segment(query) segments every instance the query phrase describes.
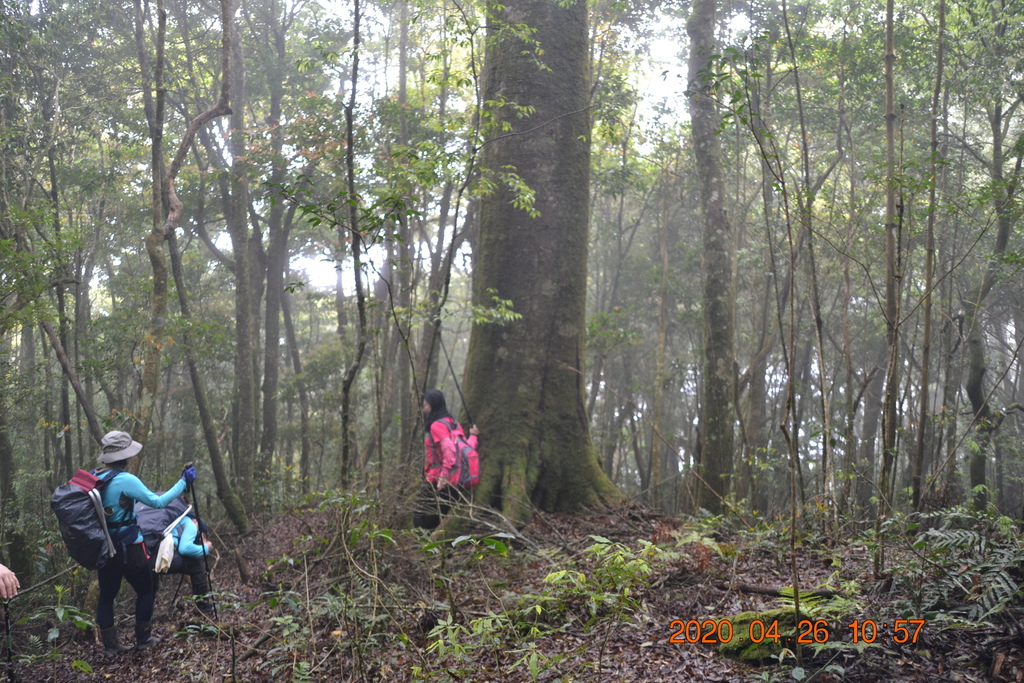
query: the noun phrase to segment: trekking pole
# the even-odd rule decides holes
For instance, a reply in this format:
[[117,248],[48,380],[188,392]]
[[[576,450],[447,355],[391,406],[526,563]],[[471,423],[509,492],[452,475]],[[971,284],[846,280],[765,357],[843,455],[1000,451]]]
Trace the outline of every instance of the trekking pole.
[[466,413],[467,421],[472,425],[474,422],[470,414],[467,403],[463,394],[456,375],[452,365],[451,360],[443,341],[443,337],[439,329],[438,336],[441,348],[446,358],[448,367],[451,372],[454,382],[464,409]]
[[[192,499],[192,503],[196,516],[196,522],[202,543],[204,565],[207,572],[207,580],[210,592],[214,592],[212,581],[212,577],[209,569],[207,547],[205,541],[202,537],[201,527],[202,527],[200,514],[198,508],[198,497],[194,490],[194,481],[187,484],[189,494]],[[213,609],[215,621],[218,617],[217,609],[217,602],[213,599]],[[193,462],[189,462],[185,465],[185,469],[193,466]]]
[[[179,581],[176,588],[175,592],[170,603],[169,611],[172,608],[180,592],[181,587],[183,583],[185,575],[180,573]],[[167,613],[170,614],[170,611]]]
[[5,633],[7,669],[7,678],[10,683],[15,683],[15,679],[13,667],[13,646],[9,608],[9,601],[4,599],[3,603],[4,615]]

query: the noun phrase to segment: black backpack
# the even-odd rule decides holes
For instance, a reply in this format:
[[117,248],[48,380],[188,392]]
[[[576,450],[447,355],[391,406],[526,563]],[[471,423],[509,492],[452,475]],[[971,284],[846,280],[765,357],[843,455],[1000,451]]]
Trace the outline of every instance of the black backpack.
[[56,489],[51,500],[51,507],[57,518],[60,532],[70,556],[87,570],[103,568],[116,553],[117,547],[108,530],[100,490],[123,471],[114,467],[98,478],[94,472],[79,469],[73,478]]
[[[155,554],[163,537],[163,532],[172,522],[191,508],[187,500],[180,496],[163,508],[153,508],[140,502],[135,502],[135,512],[138,526],[143,535],[144,541],[150,554]],[[158,497],[162,492],[157,492]]]

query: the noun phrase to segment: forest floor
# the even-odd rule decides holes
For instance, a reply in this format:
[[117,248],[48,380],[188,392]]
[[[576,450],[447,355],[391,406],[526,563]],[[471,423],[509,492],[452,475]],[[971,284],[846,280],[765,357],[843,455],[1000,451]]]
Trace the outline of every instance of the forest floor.
[[[214,536],[213,583],[220,596],[217,618],[204,618],[182,597],[172,602],[177,577],[165,578],[157,603],[156,628],[166,639],[149,651],[108,657],[91,629],[68,628],[69,617],[48,606],[26,615],[12,602],[14,660],[9,681],[62,681],[357,681],[819,681],[1024,681],[1024,636],[1017,616],[1022,605],[1016,596],[997,616],[975,623],[908,613],[915,601],[902,582],[900,555],[914,550],[887,550],[892,575],[875,582],[872,550],[848,531],[840,544],[804,532],[795,553],[801,592],[819,591],[819,598],[804,597],[804,639],[799,662],[792,638],[773,638],[773,611],[762,616],[766,642],[775,645],[769,659],[745,664],[722,655],[717,645],[686,642],[719,627],[703,625],[708,619],[732,619],[741,613],[792,607],[777,591],[792,584],[793,560],[787,526],[724,529],[677,522],[631,504],[578,516],[540,514],[511,538],[480,527],[472,540],[433,541],[409,531],[389,532],[368,510],[374,506],[352,498],[282,516],[245,537]],[[125,584],[117,606],[123,642],[131,642],[131,591]],[[874,621],[879,630],[874,642],[853,642],[852,621]],[[732,639],[752,634],[737,622]],[[967,589],[975,578],[961,570]]]

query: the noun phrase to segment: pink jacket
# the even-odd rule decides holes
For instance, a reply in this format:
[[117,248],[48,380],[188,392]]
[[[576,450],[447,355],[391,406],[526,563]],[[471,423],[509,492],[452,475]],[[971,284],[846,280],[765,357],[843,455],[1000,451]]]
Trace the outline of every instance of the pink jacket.
[[[435,485],[442,476],[451,484],[457,485],[460,477],[457,454],[453,437],[458,434],[463,434],[462,429],[452,418],[442,418],[433,422],[430,427],[429,433],[425,438],[425,446],[426,456],[424,470],[424,475],[427,482]],[[474,450],[478,447],[478,436],[470,434],[466,439]]]

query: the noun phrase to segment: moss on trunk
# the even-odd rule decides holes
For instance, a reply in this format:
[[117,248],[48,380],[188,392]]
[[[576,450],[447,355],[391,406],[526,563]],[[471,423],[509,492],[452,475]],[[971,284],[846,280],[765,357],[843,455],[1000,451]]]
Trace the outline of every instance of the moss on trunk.
[[[586,5],[582,0],[567,6],[547,0],[530,0],[509,7],[495,7],[486,59],[484,100],[496,104],[484,119],[494,122],[483,157],[484,175],[494,182],[494,191],[482,198],[474,299],[478,305],[489,305],[494,295],[511,301],[522,318],[508,325],[476,324],[471,333],[465,395],[481,430],[482,479],[476,501],[492,504],[517,521],[526,520],[535,506],[551,511],[573,511],[618,494],[600,466],[589,436],[582,375],[588,246],[590,137],[589,76]],[[526,40],[514,27],[519,24],[536,30]],[[524,107],[533,108],[529,117],[520,117]]]

